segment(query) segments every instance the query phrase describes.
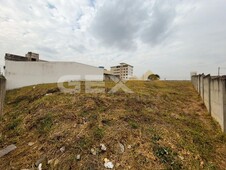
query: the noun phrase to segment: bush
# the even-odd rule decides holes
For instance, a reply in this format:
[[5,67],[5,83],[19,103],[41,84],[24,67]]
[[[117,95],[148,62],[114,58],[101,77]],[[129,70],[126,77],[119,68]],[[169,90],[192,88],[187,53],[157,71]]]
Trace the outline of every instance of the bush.
[[51,129],[53,125],[53,121],[52,114],[48,113],[48,114],[44,116],[44,117],[39,120],[38,125],[38,129],[39,133],[48,133]]

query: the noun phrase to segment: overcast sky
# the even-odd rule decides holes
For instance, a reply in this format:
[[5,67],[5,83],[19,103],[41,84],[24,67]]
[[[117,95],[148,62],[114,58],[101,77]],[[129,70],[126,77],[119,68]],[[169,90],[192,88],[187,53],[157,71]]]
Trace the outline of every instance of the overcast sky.
[[149,70],[160,75],[162,79],[189,79],[191,71],[217,74],[217,68],[222,66],[221,73],[226,75],[226,0],[120,0],[19,0],[0,0],[0,65],[4,65],[4,57],[5,53],[10,53],[24,55],[29,51],[35,52],[40,54],[41,59],[59,61],[74,61],[97,66],[104,66],[108,68],[121,62],[125,62],[134,66],[134,75],[141,76],[145,71]]

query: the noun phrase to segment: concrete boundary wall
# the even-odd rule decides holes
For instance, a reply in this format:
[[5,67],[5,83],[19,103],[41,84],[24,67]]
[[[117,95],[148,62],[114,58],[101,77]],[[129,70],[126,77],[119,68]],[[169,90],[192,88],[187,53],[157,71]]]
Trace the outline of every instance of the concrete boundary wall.
[[200,89],[199,93],[202,99],[204,99],[204,88],[203,81],[205,76],[204,75],[203,73],[200,77],[200,86],[199,91]]
[[191,77],[192,84],[193,84],[195,88],[199,93],[204,102],[205,105],[208,111],[211,115],[220,125],[222,129],[222,131],[226,133],[226,76],[213,76],[201,74],[202,75],[195,75]]
[[211,86],[210,84],[211,80],[211,76],[209,75],[205,76],[203,78],[203,93],[204,97],[203,95],[203,100],[207,109],[209,112],[210,114],[211,110],[211,99],[210,101],[211,97]]
[[4,76],[0,75],[0,116],[3,115],[3,109],[5,96],[6,90],[6,80]]
[[74,62],[40,62],[18,61],[14,61],[6,60],[5,63],[5,76],[7,80],[6,87],[7,90],[19,88],[32,85],[40,84],[55,83],[59,81],[64,78],[68,77],[68,81],[80,80],[84,80],[103,81],[103,69],[101,68]]

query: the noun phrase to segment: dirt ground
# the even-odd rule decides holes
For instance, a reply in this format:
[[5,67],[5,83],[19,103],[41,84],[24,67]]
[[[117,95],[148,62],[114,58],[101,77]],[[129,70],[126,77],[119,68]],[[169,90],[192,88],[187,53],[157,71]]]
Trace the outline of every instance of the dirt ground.
[[[134,93],[129,94],[122,91],[112,94],[107,93],[93,94],[82,93],[70,94],[64,94],[59,91],[55,84],[41,85],[34,86],[8,91],[6,96],[4,116],[0,117],[0,148],[4,148],[11,144],[15,144],[17,149],[6,155],[0,158],[0,169],[4,170],[13,169],[37,169],[41,162],[42,169],[77,169],[86,170],[105,169],[104,164],[105,157],[114,165],[114,169],[130,170],[177,169],[225,169],[226,165],[226,136],[221,132],[220,127],[216,121],[211,117],[198,94],[189,81],[130,81],[126,84]],[[106,82],[106,93],[115,85],[111,82]],[[106,150],[101,150],[100,144],[106,145]]]

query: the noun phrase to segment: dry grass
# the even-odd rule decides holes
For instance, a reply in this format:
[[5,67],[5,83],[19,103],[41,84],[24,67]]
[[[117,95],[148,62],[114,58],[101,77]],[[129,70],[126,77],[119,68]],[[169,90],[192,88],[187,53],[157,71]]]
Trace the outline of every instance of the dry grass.
[[[32,168],[37,160],[45,156],[47,160],[53,160],[51,164],[43,165],[44,169],[104,169],[103,162],[104,157],[110,159],[114,164],[117,169],[222,169],[226,168],[226,137],[221,133],[219,125],[215,122],[207,112],[205,106],[196,92],[193,88],[190,82],[182,81],[159,81],[153,82],[131,81],[126,84],[136,93],[128,94],[121,92],[114,94],[64,94],[60,93],[55,84],[43,85],[38,85],[34,90],[32,86],[6,92],[5,116],[0,118],[0,149],[10,144],[14,143],[18,148],[14,151],[0,159],[0,169],[9,169]],[[104,143],[107,147],[107,152],[102,152],[99,148],[100,143]],[[97,148],[97,156],[90,154],[90,148]],[[119,142],[125,146],[125,152],[121,153],[119,147]],[[107,81],[106,86],[107,92],[114,84]],[[81,160],[76,160],[76,154],[81,154]],[[60,151],[61,146],[65,146],[65,153]],[[28,142],[34,142],[34,145],[28,146]],[[52,95],[44,95],[47,93],[52,93]],[[130,150],[127,146],[131,146]]]

